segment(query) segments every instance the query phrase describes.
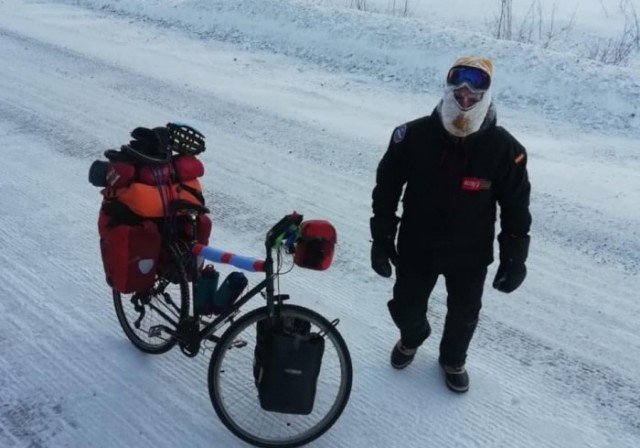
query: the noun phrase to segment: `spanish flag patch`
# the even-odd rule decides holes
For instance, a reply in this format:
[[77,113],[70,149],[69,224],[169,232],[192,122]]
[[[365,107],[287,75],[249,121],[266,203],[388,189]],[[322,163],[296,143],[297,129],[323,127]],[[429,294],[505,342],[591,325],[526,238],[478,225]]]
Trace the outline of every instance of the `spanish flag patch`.
[[515,157],[514,162],[517,164],[521,163],[525,158],[525,154],[524,153],[520,153]]

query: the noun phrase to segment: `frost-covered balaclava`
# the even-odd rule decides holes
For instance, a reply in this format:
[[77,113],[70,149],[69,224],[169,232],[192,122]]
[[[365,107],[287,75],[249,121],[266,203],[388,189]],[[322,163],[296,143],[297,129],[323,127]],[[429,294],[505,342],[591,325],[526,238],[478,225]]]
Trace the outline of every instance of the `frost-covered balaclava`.
[[[448,79],[443,98],[437,109],[439,113],[444,127],[451,134],[457,137],[466,137],[478,131],[481,127],[490,109],[492,101],[492,95],[490,83],[486,90],[474,88],[467,82],[457,85],[451,84]],[[457,67],[474,67],[483,71],[491,78],[493,73],[493,63],[489,58],[466,56],[456,60],[450,71]],[[455,97],[456,90],[465,88],[469,89],[480,98],[476,103],[465,109],[458,102]]]

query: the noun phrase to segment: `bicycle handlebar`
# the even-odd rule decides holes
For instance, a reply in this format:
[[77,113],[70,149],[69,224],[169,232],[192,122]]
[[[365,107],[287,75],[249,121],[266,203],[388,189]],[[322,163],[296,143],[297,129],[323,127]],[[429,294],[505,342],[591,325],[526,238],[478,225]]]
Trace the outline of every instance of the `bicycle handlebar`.
[[213,262],[217,262],[231,265],[250,272],[264,272],[264,261],[253,257],[239,255],[230,252],[226,252],[218,248],[207,246],[200,244],[196,244],[193,249],[193,253]]
[[[195,244],[192,251],[197,256],[201,256],[209,261],[228,264],[250,272],[264,272],[265,266],[265,261],[254,257],[239,255],[215,247],[199,244]],[[299,228],[304,216],[294,211],[290,214],[285,216],[272,227],[267,234],[266,239],[266,246],[270,249],[283,244],[290,253],[299,234]]]

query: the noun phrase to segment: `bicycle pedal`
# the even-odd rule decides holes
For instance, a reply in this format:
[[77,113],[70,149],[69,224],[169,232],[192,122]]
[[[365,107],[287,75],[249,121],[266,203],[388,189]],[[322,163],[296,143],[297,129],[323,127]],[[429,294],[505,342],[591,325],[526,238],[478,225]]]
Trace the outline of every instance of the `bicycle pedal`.
[[290,295],[288,294],[278,294],[274,296],[274,299],[277,300],[285,301],[290,299]]
[[162,327],[161,325],[157,325],[150,328],[148,332],[150,338],[151,337],[161,337],[162,333]]

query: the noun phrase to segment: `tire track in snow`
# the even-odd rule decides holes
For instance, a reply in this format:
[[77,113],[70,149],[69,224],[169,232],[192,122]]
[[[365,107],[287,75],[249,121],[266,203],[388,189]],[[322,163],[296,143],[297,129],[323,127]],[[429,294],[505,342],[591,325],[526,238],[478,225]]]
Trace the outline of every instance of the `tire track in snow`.
[[637,231],[639,222],[629,219],[614,219],[602,214],[599,210],[584,207],[553,194],[533,192],[532,201],[532,213],[535,217],[533,226],[536,233],[543,235],[547,239],[593,258],[596,263],[603,265],[619,265],[628,273],[632,275],[640,273],[640,235]]
[[482,329],[476,343],[489,347],[500,346],[505,349],[503,353],[519,362],[525,367],[541,368],[547,376],[546,380],[560,396],[575,397],[590,402],[593,409],[605,418],[623,423],[631,432],[640,436],[640,388],[630,375],[623,375],[620,369],[600,364],[590,360],[584,359],[546,343],[539,339],[491,318],[483,318]]

